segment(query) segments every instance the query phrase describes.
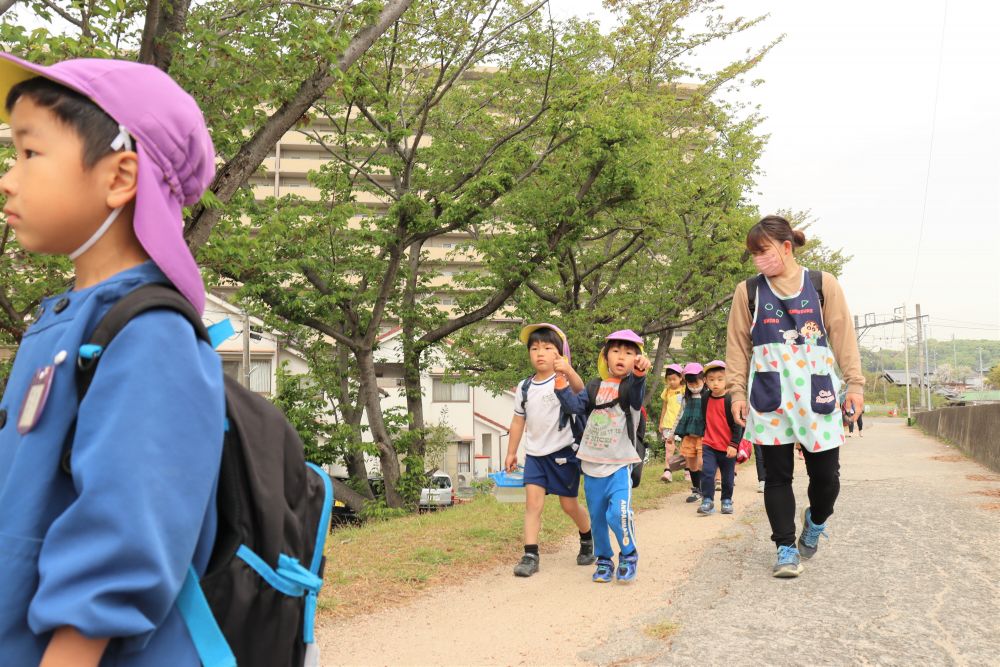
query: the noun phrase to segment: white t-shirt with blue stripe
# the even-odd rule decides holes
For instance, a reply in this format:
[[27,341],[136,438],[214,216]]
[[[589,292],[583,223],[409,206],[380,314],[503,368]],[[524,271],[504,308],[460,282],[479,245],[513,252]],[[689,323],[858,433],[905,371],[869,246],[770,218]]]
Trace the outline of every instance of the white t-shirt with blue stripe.
[[[525,417],[526,422],[522,442],[526,454],[534,456],[545,456],[574,444],[572,430],[569,424],[559,431],[561,406],[554,390],[555,373],[547,379],[538,382],[534,378],[520,382],[515,391],[515,415]],[[524,382],[530,382],[525,409],[521,407]]]

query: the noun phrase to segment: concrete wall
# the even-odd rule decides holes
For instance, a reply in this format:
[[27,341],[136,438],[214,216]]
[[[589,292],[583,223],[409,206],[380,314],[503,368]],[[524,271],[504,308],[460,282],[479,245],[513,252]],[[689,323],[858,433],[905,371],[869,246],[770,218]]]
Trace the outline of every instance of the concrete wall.
[[920,413],[915,416],[916,423],[928,433],[946,440],[956,445],[975,460],[996,472],[1000,472],[1000,404],[947,408]]

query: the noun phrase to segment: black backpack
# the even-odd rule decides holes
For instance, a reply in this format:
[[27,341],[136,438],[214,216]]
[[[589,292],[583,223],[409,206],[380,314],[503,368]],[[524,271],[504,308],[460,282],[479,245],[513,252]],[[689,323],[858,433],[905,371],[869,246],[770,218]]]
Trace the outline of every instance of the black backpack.
[[[324,471],[304,460],[303,445],[295,429],[272,403],[225,376],[226,425],[217,494],[218,529],[207,570],[199,583],[192,567],[177,602],[205,667],[303,666],[313,637],[313,624],[325,561],[323,553],[333,500],[332,484]],[[78,358],[77,393],[81,401],[93,379],[102,351],[131,319],[151,309],[169,309],[184,315],[200,338],[212,345],[211,336],[191,304],[172,287],[153,284],[139,287],[119,300],[100,321]],[[73,434],[72,430],[63,451],[63,470],[70,472]]]
[[[626,428],[629,438],[636,450],[637,454],[641,460],[631,468],[631,481],[633,489],[638,487],[641,481],[646,449],[644,440],[646,429],[646,416],[645,407],[641,409],[638,424],[634,426],[629,399],[629,394],[634,376],[630,374],[619,386],[619,394],[617,402],[625,414]],[[588,414],[596,409],[603,409],[614,406],[615,402],[597,404],[597,395],[602,381],[601,378],[595,378],[586,385],[588,397]]]
[[[586,426],[586,416],[572,415],[565,410],[560,401],[560,416],[557,430],[561,431],[568,425],[570,426],[575,444],[579,445]],[[527,416],[526,409],[528,396],[528,392],[534,376],[530,376],[521,383],[521,411]]]
[[[761,281],[763,278],[760,273],[745,280],[748,299],[748,307],[751,319],[754,317],[755,311],[757,290]],[[822,284],[822,271],[807,270],[811,282],[819,297],[821,312],[825,302]]]

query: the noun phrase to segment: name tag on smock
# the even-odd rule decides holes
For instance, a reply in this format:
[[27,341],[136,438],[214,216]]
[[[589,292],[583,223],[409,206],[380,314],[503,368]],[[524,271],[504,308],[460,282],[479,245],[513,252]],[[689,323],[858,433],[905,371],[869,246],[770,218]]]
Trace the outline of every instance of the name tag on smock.
[[55,366],[50,365],[37,370],[32,379],[21,406],[17,423],[17,432],[23,435],[31,431],[37,424],[43,412],[48,397],[55,371]]

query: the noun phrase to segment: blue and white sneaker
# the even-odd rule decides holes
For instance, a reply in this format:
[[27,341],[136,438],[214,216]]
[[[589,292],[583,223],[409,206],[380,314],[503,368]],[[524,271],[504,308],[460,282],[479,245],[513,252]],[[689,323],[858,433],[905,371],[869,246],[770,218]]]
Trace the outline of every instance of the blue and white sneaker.
[[700,505],[697,510],[697,514],[705,516],[712,514],[715,512],[713,500],[704,499]]
[[592,578],[595,583],[608,583],[612,581],[614,570],[614,564],[611,559],[598,557],[596,563],[596,569]]
[[801,554],[802,558],[808,559],[812,557],[818,549],[819,540],[820,536],[829,537],[825,531],[826,527],[826,523],[819,525],[812,522],[810,508],[807,507],[803,513],[803,527],[802,532],[798,541],[798,547]]
[[732,499],[723,499],[722,502],[721,514],[734,514],[734,507]]
[[616,574],[619,583],[624,584],[631,583],[635,578],[637,574],[638,555],[636,551],[627,556],[623,555],[619,555],[619,563]]
[[778,549],[777,561],[773,568],[772,573],[774,577],[781,578],[792,578],[797,577],[802,573],[803,569],[801,564],[799,551],[793,546],[779,546]]

